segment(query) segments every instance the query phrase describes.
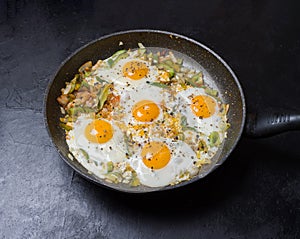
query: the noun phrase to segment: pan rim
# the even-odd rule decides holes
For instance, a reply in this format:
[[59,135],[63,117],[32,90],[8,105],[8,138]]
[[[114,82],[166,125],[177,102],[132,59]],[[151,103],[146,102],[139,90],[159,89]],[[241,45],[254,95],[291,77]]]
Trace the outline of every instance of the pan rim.
[[[245,126],[246,110],[246,105],[244,93],[241,85],[237,77],[231,68],[226,62],[225,60],[212,50],[210,48],[196,40],[181,34],[168,31],[151,29],[133,29],[131,30],[119,31],[104,35],[89,42],[78,48],[65,58],[65,60],[60,63],[57,69],[51,77],[44,94],[43,113],[44,121],[48,134],[52,143],[63,160],[66,163],[76,172],[86,179],[87,179],[100,186],[116,191],[128,193],[133,194],[140,194],[147,193],[170,190],[187,185],[205,177],[217,168],[226,161],[229,156],[236,147],[242,135]],[[196,177],[190,180],[181,183],[176,185],[154,188],[149,187],[146,191],[130,190],[119,188],[115,188],[100,182],[87,174],[83,174],[80,170],[69,162],[62,153],[54,141],[53,137],[50,131],[47,114],[47,108],[48,96],[52,85],[58,74],[63,66],[77,54],[89,46],[99,41],[115,36],[134,33],[139,33],[157,33],[162,34],[180,38],[192,43],[204,49],[214,56],[229,72],[233,78],[236,85],[238,89],[241,98],[242,112],[242,116],[241,125],[239,130],[230,149],[221,157],[218,163],[201,178]]]

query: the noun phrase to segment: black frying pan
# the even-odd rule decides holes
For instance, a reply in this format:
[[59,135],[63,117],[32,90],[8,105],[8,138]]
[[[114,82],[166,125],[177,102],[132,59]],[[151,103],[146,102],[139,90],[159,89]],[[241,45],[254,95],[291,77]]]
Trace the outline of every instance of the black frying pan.
[[[241,136],[243,131],[248,135],[255,137],[269,135],[287,130],[300,128],[300,115],[295,115],[280,112],[279,114],[270,111],[258,114],[252,114],[247,117],[247,123],[244,131],[244,126],[246,119],[246,112],[244,95],[238,79],[230,68],[218,55],[208,48],[196,41],[181,35],[168,32],[153,30],[133,30],[131,31],[121,32],[105,36],[82,47],[67,59],[61,66],[50,83],[46,93],[45,106],[45,119],[49,134],[62,159],[78,173],[82,176],[90,180],[99,185],[108,187],[120,191],[134,193],[140,193],[165,190],[186,185],[202,178],[211,172],[225,161],[237,144]],[[214,81],[218,88],[223,102],[229,104],[228,120],[231,126],[228,130],[228,136],[224,142],[223,146],[214,158],[214,163],[206,167],[195,177],[192,180],[172,186],[153,188],[141,186],[137,187],[131,187],[121,184],[112,184],[98,178],[90,173],[75,160],[70,160],[68,156],[69,152],[68,147],[65,141],[65,135],[63,130],[59,126],[60,109],[56,99],[61,94],[59,90],[65,86],[65,81],[70,81],[77,72],[78,68],[84,63],[90,60],[94,63],[100,59],[104,59],[110,56],[118,50],[123,49],[136,48],[139,42],[143,43],[147,48],[150,47],[155,50],[167,49],[178,52],[182,55],[185,63],[205,72],[205,77],[209,77]],[[120,40],[124,45],[119,46]]]

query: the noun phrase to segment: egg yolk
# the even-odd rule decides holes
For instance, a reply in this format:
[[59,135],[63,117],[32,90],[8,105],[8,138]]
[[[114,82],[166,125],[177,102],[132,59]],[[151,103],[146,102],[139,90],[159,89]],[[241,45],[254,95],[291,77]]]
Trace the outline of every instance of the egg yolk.
[[215,112],[216,103],[214,99],[208,96],[204,95],[198,95],[194,97],[193,97],[191,101],[191,105],[190,106],[192,111],[197,117],[206,118],[207,118],[213,115]]
[[132,61],[125,63],[122,70],[124,76],[129,78],[133,80],[139,80],[143,78],[147,75],[148,71],[148,68],[145,63],[138,61]]
[[148,168],[153,169],[160,169],[166,166],[170,160],[171,158],[171,154],[170,150],[167,145],[161,142],[153,141],[148,143],[142,148],[141,155],[143,162]]
[[113,136],[113,129],[112,125],[108,122],[100,119],[95,119],[86,126],[85,131],[85,135],[86,137],[90,142],[102,144],[108,142]]
[[138,121],[143,122],[151,122],[156,119],[159,115],[160,114],[160,110],[156,103],[152,102],[154,101],[146,100],[142,100],[135,104],[132,109],[132,114],[134,118]]

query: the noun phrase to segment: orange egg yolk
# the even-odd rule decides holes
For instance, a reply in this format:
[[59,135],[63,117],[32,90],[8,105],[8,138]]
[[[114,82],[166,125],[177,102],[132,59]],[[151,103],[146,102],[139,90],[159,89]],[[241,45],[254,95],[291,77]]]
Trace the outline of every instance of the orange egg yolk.
[[85,135],[86,137],[90,142],[102,144],[108,142],[113,136],[113,128],[111,124],[106,121],[99,119],[95,119],[86,126],[85,131]]
[[140,122],[151,122],[156,119],[159,115],[160,114],[160,110],[156,103],[152,102],[154,101],[146,100],[142,100],[135,104],[132,109],[132,114],[135,119]]
[[148,168],[153,169],[160,169],[166,166],[170,160],[171,158],[171,154],[170,150],[167,145],[161,142],[153,141],[148,143],[142,148],[141,155],[143,162]]
[[215,113],[216,103],[216,101],[212,98],[208,96],[204,95],[199,95],[192,98],[190,107],[191,107],[192,112],[198,117],[205,118],[207,118],[211,116]]
[[133,80],[139,80],[143,78],[147,75],[148,71],[148,68],[145,63],[138,61],[132,61],[125,63],[122,70],[124,76],[129,78]]

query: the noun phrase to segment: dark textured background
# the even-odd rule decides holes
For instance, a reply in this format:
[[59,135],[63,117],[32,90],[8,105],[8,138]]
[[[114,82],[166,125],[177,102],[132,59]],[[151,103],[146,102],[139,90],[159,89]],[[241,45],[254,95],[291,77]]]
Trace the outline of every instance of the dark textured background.
[[0,238],[196,238],[300,238],[300,150],[299,146],[300,132],[289,132],[271,138],[256,140],[243,138],[225,164],[203,180],[183,188],[168,192],[143,195],[127,195],[98,187],[77,175],[60,159],[49,139],[43,120],[43,100],[46,86],[62,61],[71,53],[84,44],[105,34],[121,30],[148,28],[172,31],[186,35],[207,45],[223,57],[234,70],[243,86],[249,110],[262,109],[268,106],[288,107],[300,112],[300,88],[299,84],[300,66],[300,18],[298,1],[263,0],[259,1],[212,0],[208,1],[92,1],[50,1],[0,0]]

